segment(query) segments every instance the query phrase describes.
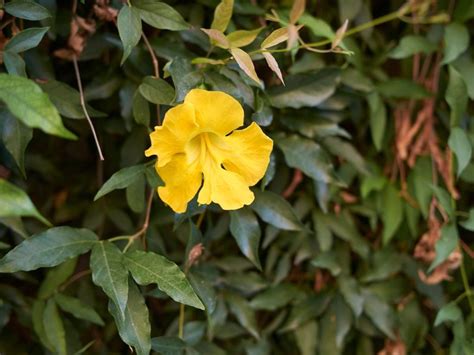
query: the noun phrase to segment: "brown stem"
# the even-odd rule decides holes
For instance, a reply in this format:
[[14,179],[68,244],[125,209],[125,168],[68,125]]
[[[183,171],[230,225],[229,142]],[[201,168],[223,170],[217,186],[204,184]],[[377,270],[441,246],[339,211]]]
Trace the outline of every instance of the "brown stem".
[[78,64],[76,55],[73,55],[73,62],[79,91],[80,95],[80,102],[85,116],[91,129],[95,142],[99,156],[100,160],[104,161],[104,159],[99,141],[93,124],[88,112],[86,106],[84,95],[81,78]]

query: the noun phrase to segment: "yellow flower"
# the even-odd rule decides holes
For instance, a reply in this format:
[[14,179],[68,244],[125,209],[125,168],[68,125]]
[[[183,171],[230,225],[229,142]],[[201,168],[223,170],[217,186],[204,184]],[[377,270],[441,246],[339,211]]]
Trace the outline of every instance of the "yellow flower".
[[145,152],[145,156],[158,155],[155,169],[166,185],[158,188],[159,197],[177,213],[185,212],[188,203],[200,189],[197,203],[202,204],[218,203],[224,210],[235,210],[252,203],[255,195],[249,188],[257,183],[264,175],[268,165],[273,143],[271,139],[265,135],[257,124],[253,123],[245,129],[233,131],[244,124],[244,112],[239,102],[224,92],[193,89],[187,95],[183,103],[168,110],[162,126],[155,127],[155,131],[150,134],[151,147]]

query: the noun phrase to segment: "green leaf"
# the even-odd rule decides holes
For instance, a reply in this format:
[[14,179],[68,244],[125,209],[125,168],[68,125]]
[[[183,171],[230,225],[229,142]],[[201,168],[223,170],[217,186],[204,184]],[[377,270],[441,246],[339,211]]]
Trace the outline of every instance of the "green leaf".
[[337,85],[339,81],[339,71],[334,69],[324,69],[315,73],[311,73],[290,75],[285,78],[285,86],[279,86],[271,87],[268,92],[272,106],[279,108],[289,107],[293,108],[310,107],[314,107],[318,106],[328,98],[334,94]]
[[393,78],[382,82],[377,84],[377,89],[379,93],[386,97],[391,98],[397,98],[422,99],[429,97],[431,93],[427,91],[424,87],[413,81],[408,79],[398,78]]
[[172,86],[162,79],[149,76],[144,78],[143,83],[139,87],[139,91],[144,98],[151,102],[155,104],[159,104],[170,105],[173,101],[175,97],[175,92]]
[[432,271],[447,259],[453,251],[457,248],[459,240],[458,230],[456,224],[450,223],[443,226],[441,230],[441,236],[435,245],[436,255],[435,259],[430,266],[428,272]]
[[67,354],[66,334],[61,316],[53,299],[49,299],[46,304],[43,315],[43,325],[45,334],[48,341],[54,349],[54,354],[65,355]]
[[150,108],[148,102],[140,93],[138,89],[133,96],[132,105],[133,116],[136,123],[149,127],[150,123]]
[[107,241],[102,241],[97,243],[92,250],[90,262],[90,267],[92,271],[92,281],[98,286],[100,286],[107,295],[118,308],[124,316],[127,305],[128,289],[128,271],[123,262],[123,255],[117,246]]
[[321,292],[321,293],[314,295],[309,296],[309,297],[293,306],[284,324],[280,327],[279,331],[283,333],[284,332],[293,330],[297,328],[309,320],[318,317],[325,312],[331,300],[331,296],[326,292]]
[[474,208],[471,208],[469,212],[469,216],[468,219],[462,222],[460,222],[460,225],[464,228],[471,231],[474,231]]
[[312,355],[317,354],[317,345],[319,340],[317,334],[318,336],[318,324],[314,319],[302,325],[295,330],[295,336],[298,347],[300,351],[301,355]]
[[300,137],[296,135],[292,135],[284,138],[276,138],[275,141],[280,149],[283,151],[287,164],[291,167],[299,169],[306,175],[318,181],[329,182],[333,181],[332,174],[332,166],[325,151],[316,143],[314,141]]
[[471,100],[474,100],[474,61],[467,56],[462,56],[454,62],[453,65],[459,73],[466,85],[468,94]]
[[151,339],[151,345],[152,349],[160,354],[165,355],[183,355],[186,349],[187,345],[183,340],[177,337],[165,336],[156,337]]
[[26,69],[26,64],[22,56],[17,53],[8,51],[4,51],[6,52],[3,52],[3,58],[4,64],[8,73],[12,75],[15,75],[27,78]]
[[27,194],[22,190],[4,179],[0,179],[0,217],[33,217],[37,219],[48,226],[52,226],[38,211],[31,201]]
[[129,6],[124,5],[121,9],[118,15],[117,24],[118,29],[120,38],[122,42],[124,50],[121,63],[122,65],[131,53],[132,49],[139,43],[141,37],[142,31],[142,25],[140,17],[140,12],[136,8]]
[[[85,115],[80,100],[80,94],[77,90],[62,82],[51,79],[43,83],[39,83],[41,87],[62,116],[74,119],[84,119]],[[88,113],[91,117],[105,117],[106,114],[96,110],[86,103],[86,106]]]
[[70,258],[83,254],[90,250],[97,242],[97,236],[91,231],[87,229],[79,229],[65,226],[63,227],[55,227],[35,235],[21,243],[3,257],[0,261],[0,272],[30,271],[42,267],[50,267],[58,265]]
[[364,303],[364,312],[381,331],[391,339],[395,339],[396,338],[393,331],[395,325],[394,323],[395,321],[394,312],[387,303],[383,302],[380,298],[369,292],[365,290],[364,295],[365,302]]
[[66,129],[63,125],[60,116],[48,97],[37,84],[30,80],[22,77],[5,74],[0,74],[0,100],[4,101],[10,111],[16,117],[29,127],[38,128],[47,133],[70,139],[76,139],[76,136]]
[[465,114],[467,108],[468,98],[467,88],[464,79],[460,74],[453,66],[449,65],[449,80],[445,95],[446,100],[451,109],[450,118],[450,123],[451,127],[458,126],[461,120],[463,114]]
[[215,10],[213,20],[211,25],[211,29],[215,29],[220,31],[224,33],[232,17],[234,1],[232,0],[222,0],[217,6]]
[[9,111],[4,108],[0,108],[0,138],[5,147],[15,160],[21,172],[25,177],[24,157],[26,149],[33,136],[32,129],[27,127],[11,115]]
[[341,275],[337,280],[341,292],[345,300],[350,306],[356,318],[357,318],[362,314],[364,306],[365,299],[361,293],[361,291],[357,282],[354,278]]
[[369,105],[370,119],[370,124],[371,136],[377,151],[381,150],[383,146],[383,141],[385,133],[387,118],[387,113],[385,105],[382,100],[379,94],[373,92],[367,96],[367,100]]
[[123,315],[114,302],[109,302],[109,311],[114,318],[120,336],[125,343],[134,348],[137,355],[149,355],[151,348],[151,326],[150,326],[148,309],[145,303],[145,301],[138,288],[131,280],[128,289],[128,294],[126,306],[124,310]]
[[402,59],[410,57],[415,54],[420,53],[429,54],[435,51],[437,48],[436,44],[430,41],[425,37],[417,35],[407,35],[401,39],[399,44],[388,54],[389,57],[395,59]]
[[451,302],[446,304],[438,311],[434,324],[435,327],[447,321],[454,322],[462,318],[462,313],[461,309],[457,306],[456,302]]
[[129,185],[126,189],[126,199],[129,206],[132,211],[136,213],[142,213],[145,207],[145,193],[146,181],[145,174],[139,178],[135,179],[133,183]]
[[335,36],[335,33],[327,22],[322,19],[313,17],[307,13],[305,13],[299,18],[298,23],[303,25],[309,29],[315,36],[318,36],[333,40]]
[[340,158],[347,160],[349,164],[353,165],[356,170],[362,174],[368,175],[369,173],[364,159],[355,148],[354,146],[338,137],[326,137],[323,141],[324,147],[330,151],[334,155]]
[[123,189],[127,187],[133,183],[145,174],[146,167],[144,164],[140,164],[122,169],[112,175],[102,186],[95,196],[94,201],[111,192],[117,189]]
[[9,40],[5,46],[5,51],[17,53],[23,52],[33,48],[37,47],[49,29],[49,27],[45,27],[41,28],[29,28],[18,33]]
[[449,24],[445,27],[444,38],[444,55],[443,59],[442,64],[446,64],[453,61],[468,48],[470,35],[468,29],[464,25],[454,22]]
[[41,5],[32,0],[14,0],[7,3],[3,6],[6,12],[15,17],[33,21],[42,20],[51,17],[51,15],[47,9]]
[[249,305],[247,301],[242,297],[236,294],[227,293],[226,296],[226,300],[228,303],[230,312],[235,316],[240,324],[253,336],[257,339],[259,339],[259,332],[255,315],[254,311]]
[[472,156],[472,147],[469,138],[464,130],[458,127],[453,127],[451,131],[448,142],[449,146],[454,153],[456,157],[457,161],[457,176],[459,177],[470,161]]
[[431,188],[442,207],[443,207],[450,218],[453,219],[455,215],[455,210],[453,204],[454,203],[452,199],[450,194],[443,188],[439,186],[433,185],[431,185]]
[[261,265],[258,252],[260,243],[261,233],[260,227],[257,219],[252,210],[247,207],[245,207],[238,210],[230,212],[231,221],[230,224],[230,230],[240,249],[245,256],[259,269],[261,269]]
[[64,294],[59,293],[54,296],[55,301],[62,310],[71,314],[76,318],[88,321],[98,325],[102,326],[105,324],[101,318],[93,308],[76,298],[64,295]]
[[332,275],[335,276],[339,275],[341,273],[342,269],[337,259],[337,255],[333,252],[331,251],[327,251],[329,252],[324,252],[320,253],[315,257],[311,260],[311,264],[317,268],[320,268],[329,270]]
[[384,244],[388,244],[395,235],[403,219],[403,204],[401,199],[399,195],[399,191],[391,184],[387,184],[384,190],[383,197],[383,206],[380,212],[382,220],[384,224],[382,239]]
[[51,351],[54,351],[53,346],[50,344],[44,329],[43,318],[46,302],[42,300],[36,299],[33,303],[31,311],[31,316],[34,330],[40,341],[44,347]]
[[280,229],[298,231],[304,229],[303,225],[295,213],[292,206],[284,199],[280,196],[270,191],[260,191],[254,190],[255,196],[255,200],[251,206],[251,207],[262,220]]
[[165,3],[152,0],[133,0],[132,5],[138,9],[142,20],[151,26],[160,29],[165,29],[175,31],[185,30],[189,28],[189,26],[178,12],[172,7]]
[[415,166],[410,175],[408,179],[413,181],[413,185],[414,195],[420,207],[420,209],[424,217],[427,218],[429,210],[429,208],[433,193],[433,189],[431,187],[432,180],[431,165],[431,160],[427,158],[419,158],[416,162]]
[[235,31],[226,36],[230,44],[231,47],[243,47],[248,45],[252,43],[257,37],[263,28],[258,28],[254,30],[241,30]]
[[38,291],[38,298],[42,299],[46,299],[53,295],[57,288],[62,284],[73,274],[76,267],[77,262],[77,258],[70,258],[60,265],[49,270],[47,274]]
[[124,259],[126,265],[136,282],[141,285],[146,285],[156,283],[159,289],[167,294],[175,301],[200,309],[204,309],[204,306],[197,296],[185,275],[175,263],[160,255],[151,252],[136,251],[125,254]]
[[299,299],[305,294],[302,292],[294,285],[289,283],[283,283],[269,288],[255,296],[250,303],[251,307],[258,310],[263,310],[274,311],[289,304],[289,303]]

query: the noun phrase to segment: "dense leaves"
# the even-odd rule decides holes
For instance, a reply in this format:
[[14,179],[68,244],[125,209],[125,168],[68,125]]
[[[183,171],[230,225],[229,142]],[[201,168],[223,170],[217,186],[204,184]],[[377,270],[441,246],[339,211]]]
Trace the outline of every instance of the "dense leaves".
[[[474,211],[472,197],[474,178],[473,145],[474,54],[472,45],[474,10],[471,0],[441,1],[345,1],[150,0],[108,1],[8,0],[1,2],[0,41],[0,354],[126,354],[244,354],[248,355],[291,354],[473,354]],[[194,136],[186,144],[180,140],[184,125],[202,125],[209,112],[194,111],[194,115],[166,114],[196,88],[224,92],[237,99],[245,114],[240,130],[255,122],[274,141],[269,164],[262,181],[254,181],[245,161],[259,159],[259,149],[244,149],[255,137],[217,149],[240,159],[224,160],[221,167],[229,180],[216,179],[215,188],[231,195],[237,190],[228,182],[238,173],[251,187],[245,208],[225,212],[218,204],[202,205],[192,199],[184,213],[175,213],[156,193],[163,185],[192,173],[186,167],[214,160],[212,148],[197,159]],[[189,164],[159,166],[161,177],[156,173],[157,159],[143,154],[150,145],[149,132],[168,121],[167,129],[157,128],[159,150]],[[213,141],[216,127],[229,125],[233,112],[216,115],[207,135]],[[208,102],[205,110],[221,109],[219,103]],[[98,159],[96,140],[106,160]]]

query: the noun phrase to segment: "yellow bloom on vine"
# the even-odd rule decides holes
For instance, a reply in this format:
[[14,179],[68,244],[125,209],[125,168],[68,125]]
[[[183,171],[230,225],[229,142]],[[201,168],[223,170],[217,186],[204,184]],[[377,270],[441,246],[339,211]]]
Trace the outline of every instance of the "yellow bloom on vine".
[[264,134],[259,126],[255,123],[242,130],[235,130],[244,124],[244,111],[239,102],[224,92],[193,89],[186,96],[184,102],[167,111],[162,126],[157,126],[150,135],[151,147],[145,152],[146,156],[158,155],[155,169],[166,185],[158,188],[159,197],[177,213],[185,213],[188,203],[200,189],[197,202],[203,204],[217,203],[225,210],[235,210],[252,203],[255,195],[249,188],[257,183],[264,175],[269,163],[269,158],[273,145],[272,140]]

